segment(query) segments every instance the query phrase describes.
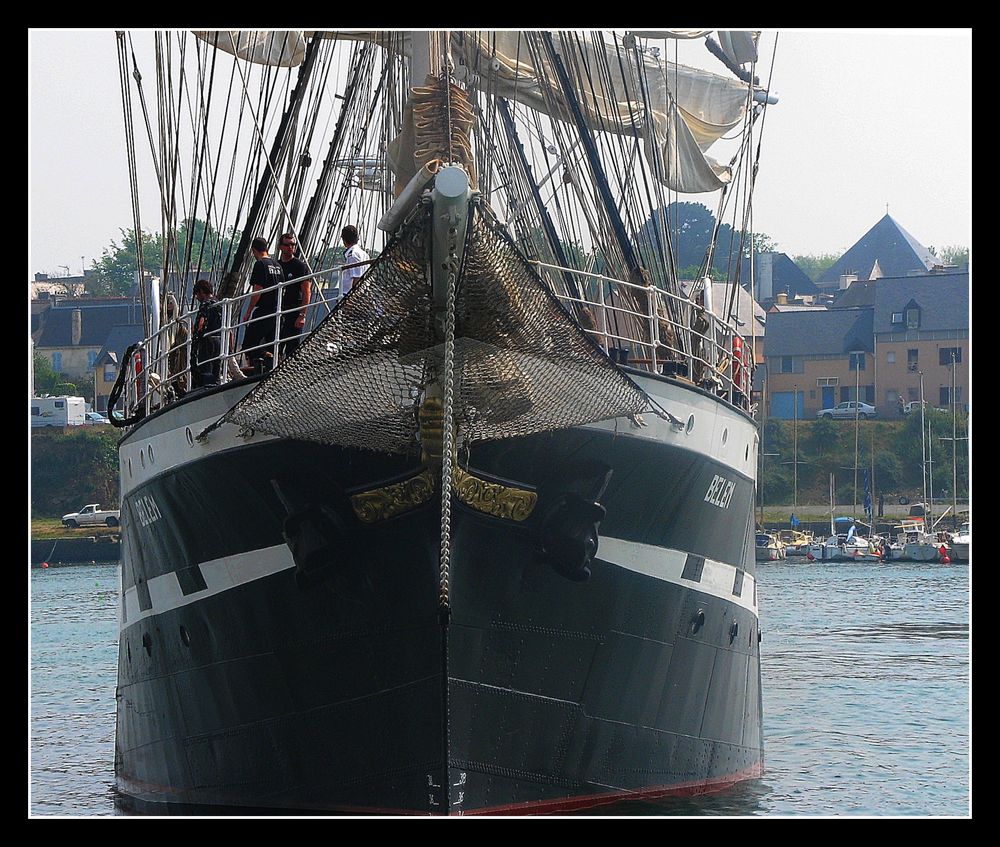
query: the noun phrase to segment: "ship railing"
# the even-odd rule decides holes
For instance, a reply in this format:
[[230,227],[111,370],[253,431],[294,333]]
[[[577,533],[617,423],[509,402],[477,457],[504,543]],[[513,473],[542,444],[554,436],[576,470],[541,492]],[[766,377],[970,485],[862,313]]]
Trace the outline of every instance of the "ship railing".
[[694,384],[751,413],[753,368],[750,345],[744,343],[736,325],[706,310],[701,304],[651,285],[628,282],[604,275],[532,260],[534,266],[557,273],[552,278],[565,279],[567,274],[575,279],[580,297],[565,293],[565,286],[556,287],[555,294],[567,310],[602,350],[618,364],[663,375]]
[[[574,296],[556,291],[556,296],[598,346],[618,364],[663,375],[694,384],[752,413],[750,388],[753,368],[748,345],[733,344],[739,334],[735,326],[706,311],[700,304],[650,285],[642,285],[595,273],[533,261],[535,266],[575,277],[584,296]],[[261,350],[272,367],[283,360],[289,340],[305,338],[329,313],[340,299],[339,271],[368,263],[372,260],[318,271],[268,288],[217,301],[221,314],[218,355],[199,359],[198,367],[219,373],[207,384],[218,385],[252,376],[250,354]],[[192,307],[138,345],[130,361],[121,366],[131,368],[125,396],[127,415],[142,417],[185,396],[192,388],[192,334],[199,309]],[[258,319],[275,325],[273,337],[253,347],[244,346],[246,330],[253,322],[242,321],[252,297],[276,291],[278,311]],[[281,291],[306,279],[313,280],[311,303],[281,308]],[[306,318],[302,328],[282,336],[283,315],[305,310]],[[324,288],[319,283],[327,277],[333,278]]]
[[[218,353],[205,358],[203,354],[208,345],[200,344],[197,366],[204,371],[217,372],[206,384],[217,385],[243,379],[270,368],[285,357],[289,341],[305,338],[331,311],[341,299],[339,274],[342,269],[369,264],[371,260],[322,270],[266,288],[217,301],[221,316],[221,329],[204,336],[218,339]],[[192,359],[193,333],[199,310],[197,305],[179,315],[137,346],[130,361],[121,366],[131,368],[126,385],[125,401],[126,415],[142,417],[182,398],[193,389]],[[286,286],[295,285],[306,279],[312,280],[310,304],[282,308],[281,296]],[[252,298],[274,292],[278,300],[276,312],[248,321],[243,320]],[[253,346],[244,346],[247,329],[254,323],[266,321],[274,326],[273,337]],[[305,311],[304,327],[283,334],[283,316]],[[252,368],[253,353],[263,353],[262,361],[271,363]]]

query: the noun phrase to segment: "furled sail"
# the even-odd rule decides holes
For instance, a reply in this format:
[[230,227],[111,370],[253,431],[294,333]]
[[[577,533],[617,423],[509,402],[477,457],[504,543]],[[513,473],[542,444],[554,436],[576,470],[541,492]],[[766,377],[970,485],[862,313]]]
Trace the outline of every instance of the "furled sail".
[[[660,182],[683,194],[716,191],[731,180],[731,169],[707,156],[708,147],[743,121],[747,106],[747,87],[743,82],[659,59],[649,53],[629,51],[629,62],[607,61],[603,51],[617,49],[615,45],[602,43],[598,40],[582,39],[563,49],[564,59],[585,68],[604,67],[593,79],[577,78],[575,96],[591,129],[642,138],[646,156]],[[570,110],[565,94],[559,88],[554,70],[544,52],[530,47],[535,33],[518,31],[469,31],[452,33],[452,54],[468,68],[474,68],[494,94],[514,100],[558,119],[569,120]],[[290,66],[301,61],[310,31],[198,32],[198,37],[251,61]],[[331,38],[386,44],[384,31],[329,32]],[[745,33],[730,33],[725,43],[742,57],[746,55]],[[671,37],[695,38],[707,31],[669,31]],[[396,143],[394,159],[410,161]],[[405,38],[397,42],[407,54],[410,42]],[[636,77],[635,55],[640,58],[641,78]],[[397,178],[405,183],[404,175],[396,171]],[[668,31],[655,32],[662,38]]]
[[224,51],[247,61],[267,65],[285,67],[295,67],[302,63],[305,56],[307,32],[297,30],[261,30],[251,31],[218,30],[214,31],[192,31],[196,37]]
[[[743,120],[747,104],[747,87],[744,83],[685,66],[661,62],[647,54],[640,54],[643,79],[633,79],[634,63],[602,62],[603,45],[587,40],[577,40],[572,47],[572,61],[582,67],[604,67],[603,73],[577,86],[576,96],[592,129],[642,137],[647,157],[659,179],[670,188],[687,194],[718,190],[731,179],[730,169],[713,161],[704,151]],[[539,51],[529,51],[522,32],[497,32],[489,33],[465,33],[465,60],[471,67],[477,53],[489,55],[496,60],[494,80],[496,93],[526,104],[542,112],[566,120],[570,114],[567,101],[555,82],[555,74],[547,57]]]

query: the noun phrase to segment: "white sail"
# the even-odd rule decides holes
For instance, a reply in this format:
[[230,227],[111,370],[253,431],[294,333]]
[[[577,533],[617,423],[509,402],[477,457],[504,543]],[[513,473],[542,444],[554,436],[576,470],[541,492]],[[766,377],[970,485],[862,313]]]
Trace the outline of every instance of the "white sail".
[[[659,180],[672,189],[683,193],[703,193],[717,190],[731,181],[731,169],[706,155],[711,145],[743,121],[747,105],[747,86],[740,81],[682,65],[662,61],[648,53],[641,53],[643,80],[636,79],[634,61],[623,67],[616,62],[607,63],[604,74],[576,85],[575,94],[590,129],[642,137],[646,156]],[[459,63],[489,79],[488,85],[494,93],[560,119],[569,120],[571,113],[567,100],[557,84],[555,71],[547,56],[532,55],[522,31],[471,31],[452,34],[452,51]],[[302,61],[309,31],[197,31],[196,36],[250,61],[292,67]],[[577,61],[591,67],[600,67],[602,46],[583,38],[574,45]],[[385,31],[360,30],[330,33],[331,38],[387,44]],[[408,55],[411,51],[410,38],[395,38],[391,43]],[[672,37],[695,38],[708,32],[700,31],[672,31]],[[393,171],[405,183],[418,166]],[[480,62],[484,55],[492,61],[486,66]]]
[[299,30],[253,30],[247,31],[227,30],[192,31],[196,37],[226,52],[250,62],[283,67],[294,67],[301,64],[305,56],[307,32]]

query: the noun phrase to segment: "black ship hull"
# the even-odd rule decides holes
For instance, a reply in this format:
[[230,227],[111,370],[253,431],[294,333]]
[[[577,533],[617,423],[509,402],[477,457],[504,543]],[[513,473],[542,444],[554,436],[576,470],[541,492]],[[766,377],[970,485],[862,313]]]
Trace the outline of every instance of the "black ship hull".
[[[559,812],[625,799],[708,791],[761,774],[761,702],[752,518],[756,453],[753,422],[721,402],[664,380],[648,380],[688,418],[687,429],[597,425],[483,445],[459,459],[482,483],[479,495],[452,498],[450,567],[441,574],[439,493],[414,495],[415,460],[288,440],[213,434],[204,445],[194,437],[246,388],[196,397],[144,422],[122,441],[123,563],[115,781],[123,804],[147,811],[206,809],[433,814]],[[583,510],[600,487],[599,547],[590,562],[574,562],[574,503]],[[352,506],[357,491],[391,492],[395,509],[365,521]],[[495,508],[508,491],[532,491],[538,500],[531,515]]]

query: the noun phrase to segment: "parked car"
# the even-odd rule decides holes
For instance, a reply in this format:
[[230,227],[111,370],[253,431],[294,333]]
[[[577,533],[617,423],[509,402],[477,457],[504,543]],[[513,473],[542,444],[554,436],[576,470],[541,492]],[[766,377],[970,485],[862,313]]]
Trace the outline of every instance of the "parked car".
[[[905,403],[903,407],[903,414],[908,415],[914,412],[919,412],[921,400],[916,400]],[[923,402],[925,410],[930,406],[926,398]]]
[[94,411],[85,413],[85,422],[88,424],[110,424],[109,419],[104,415],[98,412],[92,412]]
[[817,412],[817,418],[836,419],[854,419],[856,415],[860,419],[874,418],[877,413],[874,406],[862,402],[852,401],[845,401],[831,408],[823,409]]
[[118,526],[120,521],[120,510],[102,510],[99,504],[88,504],[79,511],[62,516],[62,524],[70,528],[91,525],[105,525],[109,527]]

